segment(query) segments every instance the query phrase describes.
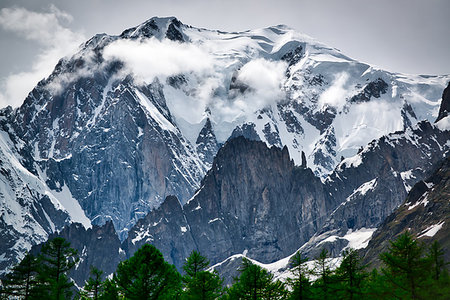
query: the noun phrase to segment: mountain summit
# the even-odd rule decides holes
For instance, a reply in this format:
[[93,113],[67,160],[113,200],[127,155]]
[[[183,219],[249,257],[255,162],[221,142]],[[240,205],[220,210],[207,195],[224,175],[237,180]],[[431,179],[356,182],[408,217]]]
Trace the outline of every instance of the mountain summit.
[[296,165],[306,165],[323,180],[340,164],[341,158],[351,159],[366,144],[389,133],[404,130],[422,120],[432,121],[437,117],[442,92],[450,76],[414,76],[387,72],[354,60],[338,51],[284,26],[278,26],[241,32],[226,32],[195,28],[171,18],[153,18],[116,36],[100,34],[90,39],[72,56],[61,59],[50,76],[40,82],[29,94],[20,107],[14,110],[6,108],[1,111],[1,191],[2,211],[0,222],[4,242],[4,267],[32,246],[67,224],[77,220],[87,228],[93,225],[101,225],[111,220],[122,241],[126,239],[129,230],[150,211],[160,206],[166,197],[173,194],[184,205],[195,193],[221,145],[231,137],[242,136],[284,149]]

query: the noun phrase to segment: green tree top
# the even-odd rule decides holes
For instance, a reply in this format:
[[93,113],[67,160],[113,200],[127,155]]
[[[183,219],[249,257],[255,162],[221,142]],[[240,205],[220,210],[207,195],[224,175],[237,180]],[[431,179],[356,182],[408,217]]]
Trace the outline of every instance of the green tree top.
[[76,250],[70,247],[70,243],[63,238],[59,237],[56,237],[43,245],[39,256],[40,265],[39,278],[40,285],[43,290],[47,294],[49,299],[68,299],[72,294],[71,289],[74,283],[68,279],[67,274],[68,271],[73,268],[78,261],[77,252]]
[[118,265],[117,270],[114,276],[114,280],[118,287],[120,293],[124,295],[126,299],[171,299],[177,296],[181,289],[181,278],[174,266],[166,263],[160,251],[152,245],[145,244],[129,259],[122,262]]
[[265,269],[257,265],[253,264],[250,260],[243,258],[242,265],[239,278],[235,279],[235,282],[228,292],[231,299],[251,299],[255,300],[260,299],[282,299],[286,294],[286,290],[283,283],[278,280],[274,280],[274,276]]
[[184,263],[183,269],[187,276],[195,278],[197,274],[198,273],[205,270],[209,267],[209,262],[206,257],[202,256],[198,251],[194,250],[193,250],[190,255],[187,259],[185,265]]
[[2,281],[3,287],[2,293],[6,298],[11,297],[16,297],[26,299],[30,299],[40,297],[37,288],[37,277],[39,265],[37,258],[30,254],[27,254],[20,263],[13,267],[12,271],[8,274],[5,277]]
[[183,299],[203,300],[210,299],[216,299],[223,295],[222,281],[216,272],[210,272],[206,270],[209,265],[209,261],[197,251],[193,250],[187,259],[183,267],[186,274],[182,277],[185,284],[185,288],[183,294]]
[[399,236],[396,241],[391,241],[387,252],[381,253],[380,258],[385,266],[382,271],[386,279],[390,286],[392,293],[395,297],[409,297],[413,299],[420,299],[419,290],[426,281],[426,277],[428,276],[429,260],[424,259],[424,245],[415,240],[408,232],[406,232]]

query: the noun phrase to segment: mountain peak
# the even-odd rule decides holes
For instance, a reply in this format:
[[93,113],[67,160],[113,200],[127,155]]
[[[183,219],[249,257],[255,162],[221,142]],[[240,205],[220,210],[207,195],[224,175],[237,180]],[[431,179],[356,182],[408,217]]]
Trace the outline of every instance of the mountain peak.
[[155,37],[158,39],[168,38],[168,39],[177,41],[184,42],[184,36],[181,28],[183,24],[175,17],[171,16],[172,17],[153,17],[150,19],[135,27],[123,31],[120,37],[125,38],[129,38],[133,39],[140,38],[148,38]]

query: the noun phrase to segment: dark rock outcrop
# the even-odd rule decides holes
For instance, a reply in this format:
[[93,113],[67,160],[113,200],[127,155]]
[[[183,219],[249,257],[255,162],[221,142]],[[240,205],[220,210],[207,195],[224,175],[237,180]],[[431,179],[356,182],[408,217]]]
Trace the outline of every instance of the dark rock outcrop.
[[210,166],[212,163],[213,159],[217,152],[219,148],[219,144],[218,143],[212,127],[211,122],[208,117],[204,125],[197,138],[196,143],[197,153],[199,153],[200,159],[204,162]]
[[[429,176],[435,165],[449,153],[450,132],[441,130],[427,122],[422,122],[413,128],[409,128],[404,132],[399,132],[385,136],[372,142],[357,155],[351,158],[345,159],[338,165],[336,169],[325,181],[325,191],[339,204],[327,218],[323,226],[306,245],[302,246],[302,252],[309,257],[314,257],[325,245],[333,256],[339,256],[342,249],[348,245],[348,240],[341,240],[346,234],[362,229],[376,228],[398,207],[402,204],[412,186],[417,182]],[[328,238],[334,242],[323,243]]]
[[305,151],[302,151],[301,156],[301,167],[303,168],[307,168],[307,165],[306,156],[304,152]]
[[[246,252],[248,256],[263,262],[271,262],[288,255],[294,251],[313,234],[321,224],[322,216],[326,215],[336,205],[329,199],[325,199],[322,184],[319,178],[315,177],[310,169],[295,167],[289,156],[287,149],[269,148],[262,142],[249,141],[241,136],[227,142],[218,152],[211,169],[203,180],[200,188],[192,199],[181,208],[173,198],[167,198],[161,208],[150,213],[145,220],[133,227],[126,242],[135,249],[147,241],[151,241],[157,247],[161,249],[167,259],[179,268],[180,264],[192,249],[197,249],[213,263],[223,260],[232,254]],[[173,206],[173,210],[169,213],[165,206]]]
[[[153,208],[159,206],[167,195],[174,194],[182,201],[186,201],[192,194],[206,171],[206,167],[199,158],[194,147],[189,145],[176,127],[166,103],[161,84],[157,80],[149,85],[137,88],[130,79],[118,80],[110,79],[115,74],[105,74],[100,72],[88,77],[79,78],[60,94],[54,97],[45,87],[36,87],[14,115],[12,121],[15,134],[23,140],[27,146],[22,148],[23,153],[33,153],[35,161],[48,176],[47,182],[50,187],[67,185],[73,196],[79,203],[94,224],[102,224],[111,218],[123,239],[128,229]],[[210,145],[209,157],[217,146]],[[52,96],[54,101],[48,101]],[[52,83],[50,78],[47,85]]]
[[259,141],[261,140],[255,129],[255,124],[251,123],[246,123],[242,125],[235,128],[232,133],[229,139],[237,138],[237,137],[241,136],[254,141]]
[[[125,251],[122,250],[119,238],[112,222],[108,221],[104,225],[100,226],[95,225],[91,228],[85,230],[84,226],[78,223],[73,223],[65,227],[58,233],[50,234],[49,240],[60,236],[70,243],[70,247],[76,249],[79,258],[79,262],[75,266],[67,275],[74,280],[78,287],[83,287],[85,284],[85,280],[89,279],[91,266],[93,266],[103,271],[103,280],[107,276],[115,272],[117,265],[126,258]],[[41,251],[42,243],[33,247],[30,252],[36,255]]]
[[367,84],[361,91],[361,92],[353,96],[350,100],[350,102],[354,103],[358,103],[370,101],[371,97],[378,98],[382,95],[386,93],[389,86],[388,85],[382,78],[378,78],[374,81],[372,81]]
[[448,85],[446,88],[445,88],[442,95],[442,99],[439,111],[438,117],[436,120],[436,122],[440,121],[440,120],[449,115],[450,111],[450,81]]
[[365,263],[368,263],[373,268],[380,266],[379,254],[387,250],[389,245],[389,240],[394,240],[401,234],[407,231],[415,237],[429,245],[436,240],[444,249],[444,257],[445,261],[449,261],[450,257],[450,238],[449,234],[450,226],[450,157],[447,157],[429,178],[423,181],[419,181],[411,190],[408,196],[402,205],[386,218],[374,234],[366,249],[361,251]]
[[190,254],[191,251],[196,248],[194,238],[192,235],[190,226],[182,206],[178,199],[174,196],[168,196],[159,208],[155,209],[137,223],[130,231],[127,238],[123,243],[123,248],[127,253],[130,258],[144,243],[150,243],[158,248],[169,262],[176,265],[180,271],[185,260]]

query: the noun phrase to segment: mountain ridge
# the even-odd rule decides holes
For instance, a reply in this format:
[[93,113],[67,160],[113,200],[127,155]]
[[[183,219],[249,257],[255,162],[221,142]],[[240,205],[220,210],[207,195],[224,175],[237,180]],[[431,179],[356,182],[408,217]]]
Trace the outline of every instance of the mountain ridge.
[[[116,36],[100,34],[87,41],[77,54],[60,60],[53,73],[34,88],[19,109],[2,109],[0,122],[5,141],[1,150],[6,163],[13,161],[2,175],[5,183],[1,190],[4,207],[1,219],[8,245],[20,245],[4,261],[5,267],[36,243],[46,239],[53,232],[72,221],[81,221],[86,228],[112,221],[122,241],[126,240],[128,231],[149,212],[160,206],[168,195],[176,195],[182,204],[192,198],[222,144],[231,137],[243,134],[262,141],[268,146],[286,147],[296,165],[302,165],[302,151],[311,170],[323,179],[334,170],[343,155],[347,160],[369,142],[393,131],[403,130],[421,119],[434,120],[437,114],[441,93],[450,76],[410,76],[386,72],[348,58],[338,51],[285,27],[272,27],[236,33],[230,33],[200,29],[185,25],[173,18],[153,18]],[[29,236],[17,234],[14,217],[26,211],[21,197],[15,196],[25,190],[28,199],[46,199],[33,202],[47,207],[24,222],[33,225]],[[26,170],[27,178],[24,183],[22,176],[11,179],[8,170]],[[15,206],[14,213],[5,208]],[[30,185],[28,179],[39,184]]]

